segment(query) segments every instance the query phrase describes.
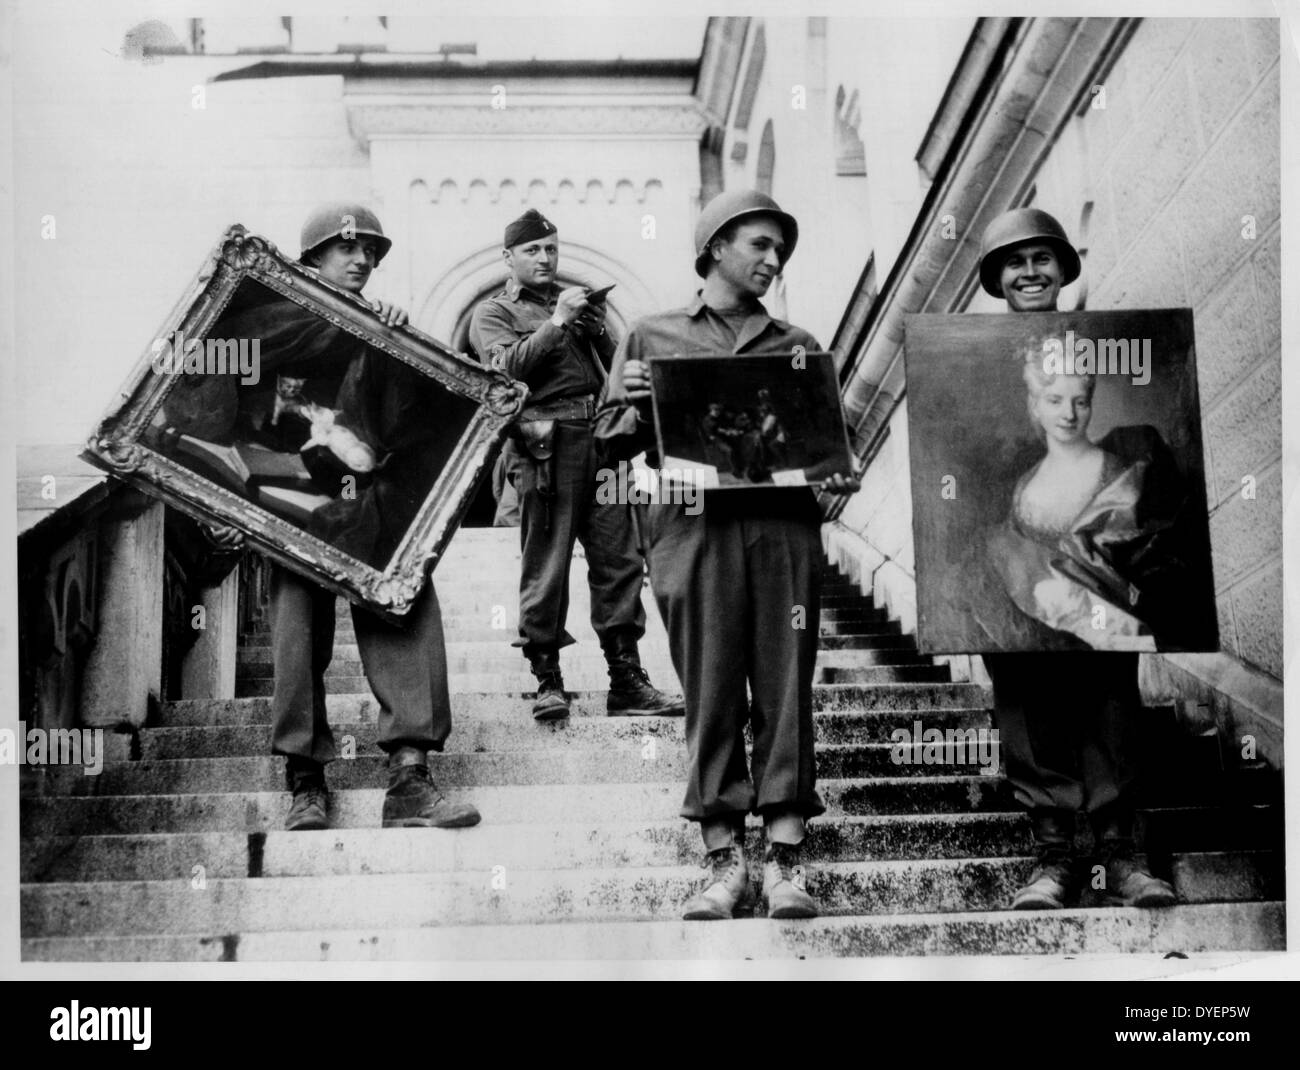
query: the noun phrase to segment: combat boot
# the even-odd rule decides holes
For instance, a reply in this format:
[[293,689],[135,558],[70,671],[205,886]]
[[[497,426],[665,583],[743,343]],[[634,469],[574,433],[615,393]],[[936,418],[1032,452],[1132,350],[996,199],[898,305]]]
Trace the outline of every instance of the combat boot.
[[293,796],[291,808],[286,818],[285,829],[291,831],[324,830],[329,828],[329,814],[330,796],[326,785],[323,766],[318,763],[291,758],[286,768],[287,785]]
[[705,887],[684,906],[683,920],[725,920],[752,909],[753,901],[744,849],[742,843],[736,843],[708,852],[706,860],[707,875]]
[[778,843],[771,843],[766,847],[763,888],[763,895],[767,902],[767,917],[774,919],[809,918],[817,917],[819,912],[816,900],[806,891],[806,876],[801,860],[801,850],[800,846]]
[[390,759],[389,782],[383,805],[382,824],[383,828],[410,827],[460,828],[477,825],[482,818],[476,808],[468,803],[453,803],[446,799],[432,781],[427,764],[421,761],[411,761],[407,752],[414,748],[403,748]]
[[1075,891],[1077,882],[1073,843],[1073,815],[1067,811],[1039,810],[1032,813],[1037,854],[1037,862],[1027,884],[1018,890],[1011,904],[1013,910],[1062,909]]
[[532,710],[533,719],[540,721],[562,720],[570,716],[570,700],[564,689],[558,653],[553,651],[535,653],[531,658],[532,671],[539,682]]
[[1177,904],[1177,895],[1171,884],[1152,875],[1147,867],[1136,856],[1134,843],[1132,818],[1126,811],[1106,817],[1095,816],[1093,820],[1094,835],[1098,851],[1098,860],[1105,868],[1106,899],[1109,905],[1148,908],[1168,907]]
[[608,643],[605,650],[610,679],[610,689],[607,696],[607,716],[683,716],[685,712],[684,700],[679,696],[664,694],[651,685],[648,675],[641,666],[635,642],[623,637],[613,637]]

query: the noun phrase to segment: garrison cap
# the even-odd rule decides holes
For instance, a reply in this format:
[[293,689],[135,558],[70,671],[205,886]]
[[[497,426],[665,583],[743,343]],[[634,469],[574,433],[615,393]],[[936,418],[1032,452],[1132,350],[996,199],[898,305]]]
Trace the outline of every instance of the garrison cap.
[[503,242],[504,247],[508,249],[518,245],[557,233],[557,228],[537,210],[530,208],[506,227]]

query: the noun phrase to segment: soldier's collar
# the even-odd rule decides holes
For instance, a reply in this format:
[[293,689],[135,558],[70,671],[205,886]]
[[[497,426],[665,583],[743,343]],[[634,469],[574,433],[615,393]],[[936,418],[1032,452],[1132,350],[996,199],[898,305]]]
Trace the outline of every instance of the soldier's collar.
[[[789,330],[789,323],[771,316],[761,302],[754,300],[750,316],[760,316],[769,321],[780,330]],[[692,318],[698,317],[703,310],[707,308],[719,315],[722,314],[714,310],[703,301],[702,290],[696,292],[695,296],[687,308],[687,314]]]
[[555,287],[550,287],[546,293],[542,293],[532,288],[520,284],[512,275],[507,277],[505,288],[505,296],[512,301],[517,302],[525,296],[529,296],[543,304],[548,303]]

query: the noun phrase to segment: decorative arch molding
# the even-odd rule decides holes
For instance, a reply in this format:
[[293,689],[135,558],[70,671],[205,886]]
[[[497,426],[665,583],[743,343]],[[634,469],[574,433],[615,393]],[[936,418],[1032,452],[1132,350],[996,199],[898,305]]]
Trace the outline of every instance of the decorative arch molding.
[[[415,327],[451,345],[469,312],[477,303],[504,286],[505,275],[500,245],[489,245],[462,259],[447,270],[416,304]],[[595,249],[577,242],[562,240],[559,278],[562,284],[572,284],[576,281],[598,285],[617,284],[608,301],[608,321],[612,329],[622,335],[630,322],[656,308],[656,298],[643,279],[623,263]]]
[[451,178],[436,182],[420,177],[411,180],[409,189],[413,199],[435,204],[461,204],[479,201],[496,204],[501,202],[527,204],[557,204],[561,201],[582,204],[646,203],[659,197],[664,189],[660,179],[651,178],[639,183],[625,177],[608,183],[601,179],[575,180],[566,178],[552,184],[539,178],[520,184],[508,178],[494,183],[479,177],[463,184]]

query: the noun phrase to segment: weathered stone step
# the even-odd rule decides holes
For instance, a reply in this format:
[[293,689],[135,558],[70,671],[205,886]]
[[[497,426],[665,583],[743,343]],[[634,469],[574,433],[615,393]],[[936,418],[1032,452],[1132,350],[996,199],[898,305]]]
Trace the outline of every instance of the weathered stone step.
[[[206,878],[348,875],[488,869],[495,865],[534,869],[674,866],[700,863],[702,848],[698,829],[683,820],[661,822],[484,824],[467,833],[417,829],[343,828],[320,832],[201,832],[29,838],[21,841],[21,878],[24,882],[191,879],[193,867],[201,864]],[[810,823],[804,853],[809,863],[897,858],[1019,856],[1030,851],[1029,823],[1019,814],[997,814],[822,818]],[[751,817],[747,844],[754,858],[761,854],[762,825]]]
[[[438,783],[450,786],[621,783],[686,779],[686,744],[669,738],[615,737],[604,745],[537,748],[530,750],[441,753],[431,758],[431,770]],[[98,775],[88,775],[78,766],[49,767],[44,780],[47,795],[162,795],[226,791],[251,792],[275,790],[283,784],[283,760],[266,752],[258,755],[130,761],[106,764]],[[900,754],[890,743],[816,745],[818,775],[829,778],[950,776],[989,770],[988,776],[997,775],[999,754],[987,745],[932,756],[943,760],[920,763],[909,753]],[[386,786],[388,778],[383,753],[358,751],[355,757],[334,762],[330,770],[331,782],[344,789]]]
[[[447,752],[462,753],[619,745],[629,743],[639,748],[647,738],[684,743],[684,719],[680,717],[573,717],[566,721],[541,723],[522,717],[510,720],[460,719],[447,744]],[[217,725],[147,728],[138,733],[138,758],[145,760],[263,755],[271,752],[272,732],[271,725]],[[820,743],[831,744],[889,743],[892,730],[902,727],[913,733],[917,719],[927,728],[964,730],[989,726],[989,712],[982,709],[928,711],[920,717],[912,711],[818,712],[813,715]],[[360,754],[377,748],[377,727],[373,719],[363,722],[331,721],[337,742],[351,735]],[[127,760],[129,737],[116,735],[118,754],[107,754],[106,760]]]
[[[702,873],[697,865],[536,871],[512,866],[504,859],[490,868],[434,873],[258,878],[205,878],[203,887],[195,888],[192,877],[165,881],[33,883],[20,885],[21,936],[39,936],[254,931],[361,927],[380,909],[386,925],[403,928],[424,925],[551,923],[573,920],[670,920],[678,918],[682,903],[699,888]],[[829,862],[807,868],[808,887],[826,915],[939,913],[1001,910],[1027,878],[1034,863],[1026,858]],[[1182,903],[1222,901],[1221,865],[1194,854],[1176,858],[1172,878]],[[1085,889],[1080,906],[1100,906],[1101,893]],[[1263,884],[1282,894],[1281,881],[1264,877]]]
[[[940,682],[950,679],[950,668],[946,665],[936,665],[927,661],[923,663],[880,665],[866,667],[821,664],[820,656],[814,680],[819,683],[852,683],[869,684],[891,682],[901,683],[914,682]],[[907,659],[915,660],[918,655],[910,654]]]
[[[116,796],[103,794],[65,797],[47,796],[25,799],[19,815],[22,836],[97,835],[153,832],[270,831],[282,829],[292,800],[280,781],[273,790],[250,792],[222,790],[189,794]],[[486,823],[645,821],[669,821],[678,818],[685,789],[680,780],[629,784],[448,786],[444,793],[453,801],[473,801]],[[818,790],[831,816],[937,813],[1018,812],[1008,783],[999,777],[965,776],[957,777],[818,780]],[[379,788],[333,791],[332,824],[339,828],[378,828],[384,792]]]
[[[814,685],[813,702],[814,710],[916,710],[987,707],[991,704],[991,690],[980,685],[968,683],[938,682],[933,683],[844,684]],[[162,724],[212,724],[271,723],[270,697],[249,696],[231,699],[174,701],[162,704],[161,717]],[[529,686],[471,691],[453,687],[451,696],[454,725],[464,718],[517,720],[521,716],[530,719],[529,711],[536,681]],[[373,721],[378,711],[377,700],[368,694],[335,694],[327,696],[326,708],[331,723],[350,721]],[[606,686],[593,689],[567,688],[574,698],[571,717],[606,717]]]
[[24,961],[115,962],[503,961],[788,960],[791,972],[812,964],[797,961],[839,957],[949,955],[1196,955],[1274,950],[1286,945],[1285,905],[1280,902],[1189,904],[1162,911],[1104,908],[1038,912],[967,912],[943,914],[821,917],[796,923],[754,918],[715,924],[674,920],[525,926],[426,926],[403,929],[370,927],[345,930],[222,931],[214,929],[175,935],[111,937],[43,937],[22,940],[21,955]]
[[[869,646],[849,648],[829,647],[818,651],[817,664],[819,669],[891,666],[929,666],[933,663],[917,654],[914,643],[908,641],[894,647]],[[506,644],[499,644],[476,650],[480,643],[446,647],[447,664],[450,675],[488,674],[515,675],[529,672],[526,661]],[[358,648],[350,643],[335,647],[335,655],[324,675],[326,682],[361,677],[365,674]],[[237,685],[274,679],[274,666],[269,649],[240,657],[236,672]],[[561,671],[574,676],[607,675],[607,662],[597,649],[561,655]],[[647,671],[657,669],[662,676],[672,672],[668,648],[648,645],[641,649],[640,658]],[[949,678],[946,667],[941,678]]]

